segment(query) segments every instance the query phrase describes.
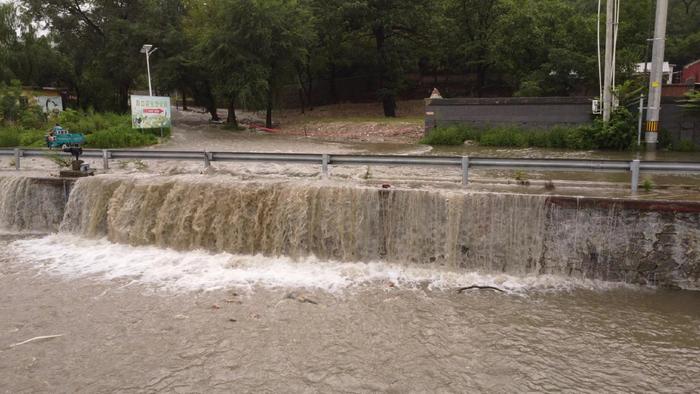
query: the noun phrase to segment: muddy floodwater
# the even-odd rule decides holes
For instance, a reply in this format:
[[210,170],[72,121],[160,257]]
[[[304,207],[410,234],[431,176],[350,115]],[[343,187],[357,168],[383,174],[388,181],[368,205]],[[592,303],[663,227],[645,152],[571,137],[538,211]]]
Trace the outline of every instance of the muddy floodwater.
[[[236,257],[112,244],[105,240],[85,240],[75,237],[0,234],[0,380],[1,392],[462,392],[582,391],[587,392],[696,392],[700,384],[700,292],[662,290],[552,277],[535,279],[431,272],[382,265],[284,260],[253,256]],[[506,289],[505,293],[489,290],[469,290],[459,294],[454,287],[471,284],[492,285]],[[24,342],[34,337],[61,335]],[[200,270],[203,260],[212,263]]]

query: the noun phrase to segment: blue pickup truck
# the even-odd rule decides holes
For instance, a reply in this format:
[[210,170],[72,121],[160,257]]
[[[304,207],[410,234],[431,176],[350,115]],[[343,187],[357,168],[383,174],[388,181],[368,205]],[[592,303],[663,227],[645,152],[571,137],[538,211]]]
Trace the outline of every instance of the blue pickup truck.
[[51,131],[46,137],[47,147],[51,149],[56,148],[61,148],[63,149],[71,147],[78,147],[85,143],[86,139],[84,134],[80,133],[71,133],[67,130],[59,126],[55,126]]

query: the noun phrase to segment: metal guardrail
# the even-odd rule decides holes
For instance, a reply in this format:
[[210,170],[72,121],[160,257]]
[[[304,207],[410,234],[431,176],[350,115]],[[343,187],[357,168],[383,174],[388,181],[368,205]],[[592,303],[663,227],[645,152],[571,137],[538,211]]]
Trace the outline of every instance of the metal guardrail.
[[[260,162],[297,163],[321,165],[323,177],[329,177],[328,165],[382,165],[459,167],[462,171],[462,184],[467,185],[469,181],[469,172],[470,168],[503,169],[526,169],[580,171],[614,171],[631,173],[631,191],[637,192],[640,172],[700,173],[700,162],[677,162],[604,160],[552,159],[492,158],[460,156],[423,156],[320,154],[288,153],[221,152],[209,151],[185,151],[85,149],[82,157],[91,158],[102,158],[104,170],[109,168],[109,160],[122,159],[157,160],[180,160],[203,161],[206,168],[213,161],[230,162],[251,161]],[[0,156],[14,156],[16,169],[20,169],[21,157],[39,157],[51,155],[71,156],[67,153],[45,149],[0,148]]]

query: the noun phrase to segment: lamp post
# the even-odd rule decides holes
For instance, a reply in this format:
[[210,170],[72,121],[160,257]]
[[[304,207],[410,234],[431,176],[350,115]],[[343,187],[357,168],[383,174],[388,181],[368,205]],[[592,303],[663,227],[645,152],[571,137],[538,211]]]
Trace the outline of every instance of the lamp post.
[[140,52],[145,54],[146,56],[147,70],[148,78],[149,92],[149,96],[152,96],[152,87],[151,83],[150,66],[150,62],[149,58],[151,54],[157,50],[159,48],[153,48],[153,46],[149,44],[144,44],[140,51]]

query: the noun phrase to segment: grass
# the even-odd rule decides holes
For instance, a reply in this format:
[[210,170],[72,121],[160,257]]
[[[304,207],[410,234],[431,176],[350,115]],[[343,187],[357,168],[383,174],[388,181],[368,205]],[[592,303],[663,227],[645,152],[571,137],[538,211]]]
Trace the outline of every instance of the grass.
[[53,153],[49,155],[48,154],[48,158],[60,167],[62,168],[66,168],[70,167],[72,161],[68,158],[60,156],[58,153]]
[[514,126],[501,126],[482,129],[478,129],[465,126],[452,126],[443,128],[437,128],[419,141],[424,144],[435,145],[460,145],[469,140],[476,142],[483,146],[524,148],[531,147],[568,149],[592,149],[596,147],[589,129],[585,127],[555,127],[548,130],[527,130]]

